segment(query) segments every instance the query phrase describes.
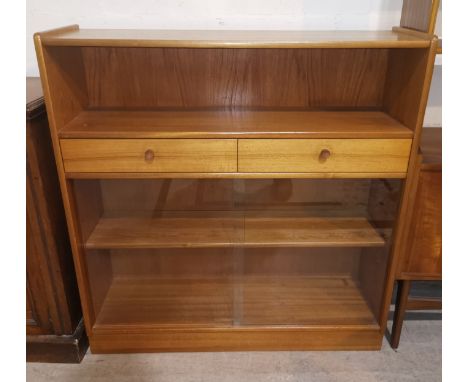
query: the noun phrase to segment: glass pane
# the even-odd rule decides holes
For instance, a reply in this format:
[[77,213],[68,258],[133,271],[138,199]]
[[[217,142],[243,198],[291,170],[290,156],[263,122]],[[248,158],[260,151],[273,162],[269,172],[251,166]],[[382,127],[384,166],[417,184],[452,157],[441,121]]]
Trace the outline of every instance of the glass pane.
[[158,326],[251,326],[300,325],[373,325],[378,316],[394,222],[399,198],[400,180],[326,180],[290,179],[246,180],[232,179],[202,180],[110,179],[106,180],[73,180],[73,185],[96,317],[95,326],[126,324]]

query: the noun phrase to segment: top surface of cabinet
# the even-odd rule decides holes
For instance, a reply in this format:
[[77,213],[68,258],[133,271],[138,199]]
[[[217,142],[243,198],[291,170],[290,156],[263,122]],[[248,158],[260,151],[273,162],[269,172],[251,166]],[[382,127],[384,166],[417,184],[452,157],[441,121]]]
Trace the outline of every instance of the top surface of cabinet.
[[154,30],[80,29],[75,25],[57,30],[40,33],[44,45],[73,46],[116,46],[139,47],[171,47],[194,48],[425,48],[429,47],[432,36],[419,36],[397,31],[270,31],[236,30]]

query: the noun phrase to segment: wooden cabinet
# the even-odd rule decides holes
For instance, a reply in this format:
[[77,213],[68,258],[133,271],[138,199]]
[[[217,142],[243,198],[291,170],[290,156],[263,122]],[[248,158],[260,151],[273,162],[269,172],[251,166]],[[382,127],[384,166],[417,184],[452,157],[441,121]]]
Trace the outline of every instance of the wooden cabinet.
[[408,222],[407,240],[404,251],[400,259],[396,279],[420,280],[429,279],[440,280],[442,276],[442,153],[441,128],[427,128],[423,130],[421,142],[421,161],[417,167],[417,181],[414,187],[414,201]]
[[55,153],[87,331],[93,352],[331,349],[379,349],[384,334],[398,252],[402,242],[401,224],[411,200],[408,186],[414,179],[418,143],[437,42],[432,36],[398,30],[377,32],[117,31],[83,30],[73,26],[35,35],[35,42],[46,98]]
[[87,340],[82,321],[82,317],[68,236],[49,131],[39,78],[27,78],[26,128],[27,167],[26,178],[27,195],[26,222],[26,277],[27,281],[26,292],[26,329],[27,337],[26,348],[28,361],[54,362],[80,362],[87,348]]
[[[413,176],[407,187],[407,193],[411,200],[406,218],[402,223],[402,236],[395,276],[398,286],[392,332],[390,343],[393,348],[398,348],[405,310],[441,309],[441,299],[413,298],[409,299],[412,280],[440,280],[442,275],[442,245],[441,241],[442,231],[442,136],[441,128],[425,128],[421,136],[420,145],[421,153],[415,162]],[[441,1],[437,0],[418,1],[404,0],[402,9],[401,26],[412,30],[416,33],[426,33],[433,34],[436,29]],[[442,53],[442,40],[438,39],[437,55]]]
[[405,312],[407,310],[441,309],[442,305],[440,298],[410,298],[411,282],[421,280],[442,280],[442,128],[425,128],[422,133],[421,142],[421,153],[416,168],[416,178],[411,188],[413,202],[408,217],[405,233],[404,247],[400,255],[396,276],[398,287],[397,300],[395,307],[391,343],[392,347],[398,348]]

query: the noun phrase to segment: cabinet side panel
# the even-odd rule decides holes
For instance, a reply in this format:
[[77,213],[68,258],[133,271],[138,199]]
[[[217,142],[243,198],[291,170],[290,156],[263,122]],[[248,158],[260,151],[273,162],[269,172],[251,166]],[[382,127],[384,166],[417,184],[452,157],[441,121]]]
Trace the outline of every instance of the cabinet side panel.
[[[408,220],[408,212],[411,205],[412,193],[416,176],[420,135],[427,103],[438,41],[434,38],[429,49],[411,51],[408,55],[403,55],[404,50],[395,50],[390,54],[389,69],[387,77],[386,92],[384,98],[384,108],[389,114],[403,123],[408,127],[415,131],[410,157],[406,179],[404,183],[392,247],[387,271],[386,282],[380,317],[381,332],[385,331],[388,312],[393,291],[394,279],[398,262],[405,242]],[[415,65],[409,65],[410,61]]]
[[361,254],[359,269],[359,278],[361,290],[377,320],[380,313],[385,282],[385,278],[394,230],[393,231],[397,217],[399,202],[401,194],[401,181],[388,179],[373,179],[369,188],[368,207],[368,214],[373,226],[381,230],[387,238],[387,242],[384,248],[363,248]]
[[381,308],[383,291],[385,286],[384,282],[387,265],[388,254],[390,249],[388,245],[383,248],[363,248],[360,256],[359,275],[360,288],[372,312],[377,320],[378,320]]
[[49,114],[52,108],[52,117],[55,121],[55,128],[57,131],[78,114],[82,110],[86,108],[88,104],[88,99],[81,48],[77,47],[45,47],[43,50],[45,64],[47,68],[48,80],[51,101],[47,107]]
[[[66,180],[63,167],[61,151],[57,132],[66,123],[76,116],[88,104],[80,48],[73,48],[52,47],[46,48],[42,43],[41,34],[35,34],[34,39],[48,117],[59,180],[68,227],[73,256],[85,324],[88,333],[91,333],[92,309],[90,303],[90,299],[84,256],[78,243],[78,235],[76,231],[75,214],[69,193],[71,190]],[[62,30],[76,30],[79,26],[70,26]]]
[[82,245],[86,241],[96,225],[103,212],[103,205],[101,193],[100,180],[85,180],[83,181],[73,181],[73,194],[76,205],[76,214],[79,224],[77,231],[81,234],[79,235]]
[[[389,54],[389,63],[384,98],[384,110],[396,119],[412,130],[416,132],[421,109],[421,104],[426,102],[423,98],[423,93],[426,76],[428,71],[427,64],[430,54],[430,49],[393,49]],[[430,71],[432,75],[432,67]]]
[[111,251],[107,250],[96,250],[87,252],[87,266],[89,277],[90,286],[92,290],[92,298],[95,315],[97,317],[102,307],[103,302],[107,294],[113,279],[112,255]]

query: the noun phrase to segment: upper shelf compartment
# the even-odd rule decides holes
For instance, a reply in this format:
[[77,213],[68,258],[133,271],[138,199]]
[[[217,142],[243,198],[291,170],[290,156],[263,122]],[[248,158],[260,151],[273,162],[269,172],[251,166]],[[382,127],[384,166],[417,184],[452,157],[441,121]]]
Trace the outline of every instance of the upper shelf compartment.
[[419,99],[425,88],[426,72],[432,70],[435,41],[425,34],[411,34],[396,30],[383,32],[369,31],[300,32],[296,31],[148,31],[83,30],[72,26],[57,30],[36,34],[36,45],[44,64],[43,76],[49,87],[50,100],[55,116],[55,129],[61,138],[194,138],[223,137],[242,138],[410,138],[418,128]]
[[60,138],[396,138],[412,138],[413,132],[403,125],[383,112],[369,111],[129,111],[122,110],[118,111],[85,111],[80,113],[59,132]]
[[218,48],[427,48],[430,44],[431,36],[426,37],[416,36],[398,31],[292,31],[204,30],[125,30],[79,29],[76,25],[59,30],[41,33],[41,40],[44,45],[55,46],[119,47]]

